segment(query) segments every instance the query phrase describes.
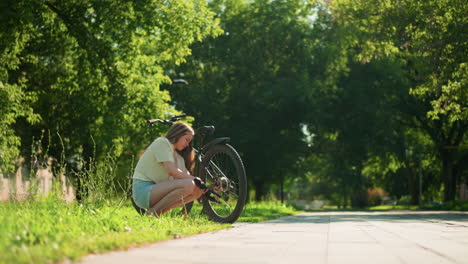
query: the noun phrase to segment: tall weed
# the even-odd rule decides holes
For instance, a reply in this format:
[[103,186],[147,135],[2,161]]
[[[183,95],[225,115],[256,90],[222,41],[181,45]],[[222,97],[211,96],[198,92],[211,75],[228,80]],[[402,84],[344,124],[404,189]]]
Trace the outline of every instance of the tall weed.
[[[108,153],[104,157],[96,158],[96,147],[93,136],[92,138],[91,136],[94,146],[93,156],[86,160],[82,158],[81,154],[76,154],[67,158],[65,154],[65,148],[62,140],[59,134],[60,142],[62,146],[62,156],[60,166],[60,173],[65,173],[76,181],[75,189],[77,193],[77,197],[80,197],[80,202],[85,203],[100,203],[112,201],[120,204],[127,198],[127,194],[129,190],[129,184],[125,182],[119,181],[117,170],[118,166],[117,158]],[[75,163],[73,167],[67,165]],[[121,199],[114,199],[117,197]]]

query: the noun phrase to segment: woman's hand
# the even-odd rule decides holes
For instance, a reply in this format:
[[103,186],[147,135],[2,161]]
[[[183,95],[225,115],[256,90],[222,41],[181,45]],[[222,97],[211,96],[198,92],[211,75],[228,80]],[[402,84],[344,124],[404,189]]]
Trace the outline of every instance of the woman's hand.
[[207,192],[208,190],[205,183],[198,177],[194,177],[194,179],[193,180],[196,186],[194,193],[194,194],[197,198],[197,199],[203,194]]
[[203,195],[203,194],[207,192],[207,190],[204,190],[200,189],[197,185],[194,189],[193,195],[197,198],[195,199],[197,199]]

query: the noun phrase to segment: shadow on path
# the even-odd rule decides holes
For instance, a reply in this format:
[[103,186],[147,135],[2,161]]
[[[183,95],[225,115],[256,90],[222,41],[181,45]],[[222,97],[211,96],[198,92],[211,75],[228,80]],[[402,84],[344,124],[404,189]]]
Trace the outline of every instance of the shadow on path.
[[464,222],[468,227],[468,212],[453,212],[441,211],[437,212],[431,211],[371,211],[355,211],[343,212],[336,211],[332,212],[308,212],[293,216],[285,217],[265,222],[263,223],[311,223],[324,224],[340,222],[354,222],[375,221],[396,222],[394,223],[409,222],[434,222],[449,221]]

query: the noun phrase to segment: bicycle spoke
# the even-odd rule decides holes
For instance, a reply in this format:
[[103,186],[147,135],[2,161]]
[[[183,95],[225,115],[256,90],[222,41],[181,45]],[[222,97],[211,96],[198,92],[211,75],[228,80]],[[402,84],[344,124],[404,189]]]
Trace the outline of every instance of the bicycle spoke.
[[[238,185],[238,179],[234,178],[237,174],[233,164],[232,164],[231,160],[225,153],[220,153],[212,157],[205,168],[207,173],[207,185],[214,184],[215,186],[215,192],[218,188],[222,191],[221,196],[224,201],[222,204],[218,204],[210,202],[211,205],[218,215],[222,216],[226,216],[230,214],[235,208],[239,197],[238,194],[239,191],[237,187]],[[208,181],[208,177],[210,178]]]
[[218,201],[212,201],[209,199],[204,199],[204,210],[213,220],[224,223],[233,222],[239,217],[244,207],[246,196],[246,183],[245,172],[242,163],[238,154],[230,145],[217,145],[208,150],[202,160],[203,162],[202,178],[210,189],[220,195],[220,197],[212,196]]

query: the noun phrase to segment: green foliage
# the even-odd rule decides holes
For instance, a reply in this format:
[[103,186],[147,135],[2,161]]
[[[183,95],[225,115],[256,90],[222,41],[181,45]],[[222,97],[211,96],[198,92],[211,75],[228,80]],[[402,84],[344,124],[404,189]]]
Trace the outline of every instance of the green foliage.
[[176,69],[174,76],[182,77],[189,82],[189,86],[172,89],[171,94],[174,98],[177,107],[196,117],[195,125],[205,125],[212,124],[216,126],[218,135],[230,136],[233,144],[240,153],[246,166],[249,179],[256,189],[257,200],[265,194],[269,184],[277,183],[283,180],[286,174],[293,166],[298,156],[306,150],[302,139],[303,135],[300,129],[300,118],[306,104],[304,94],[309,77],[310,40],[309,36],[311,31],[309,17],[312,6],[303,1],[246,1],[213,1],[211,5],[220,19],[224,34],[215,39],[209,39],[193,46],[193,55],[187,63]]
[[[333,92],[323,93],[314,99],[311,116],[307,123],[308,130],[313,131],[314,137],[310,147],[313,157],[302,160],[301,170],[309,171],[311,183],[317,187],[310,190],[317,195],[322,195],[327,199],[344,206],[349,202],[365,201],[365,192],[387,173],[385,165],[378,167],[374,175],[368,167],[369,160],[387,160],[392,157],[390,153],[395,153],[393,171],[400,167],[398,154],[401,150],[404,139],[403,128],[400,122],[401,111],[398,107],[409,95],[407,94],[408,86],[401,68],[401,61],[394,59],[381,59],[364,64],[350,62],[345,65],[349,68],[347,73],[337,77]],[[316,92],[320,92],[322,87],[314,87]]]
[[[217,38],[193,45],[193,55],[188,62],[175,70],[173,76],[182,77],[190,82],[188,86],[170,89],[177,107],[197,117],[197,126],[214,122],[221,134],[231,136],[234,144],[240,151],[257,195],[261,196],[272,186],[312,184],[307,190],[311,196],[322,196],[344,205],[352,200],[352,194],[365,193],[368,188],[382,186],[398,197],[411,192],[414,201],[416,195],[417,157],[425,163],[439,159],[439,163],[423,166],[425,187],[429,197],[437,196],[443,181],[449,199],[453,199],[455,182],[460,178],[463,170],[461,164],[467,157],[458,147],[466,141],[467,120],[463,119],[465,95],[464,59],[461,52],[463,40],[459,32],[463,31],[462,11],[453,9],[459,5],[460,9],[467,7],[459,1],[372,1],[260,1],[213,1],[210,5],[220,19],[224,34]],[[448,96],[439,94],[436,85],[428,81],[432,75],[441,83],[449,83],[442,88],[455,99],[440,108],[439,101]],[[448,155],[427,146],[443,146],[448,144],[455,149]],[[454,173],[447,172],[442,164],[450,164],[456,168]],[[404,152],[414,148],[415,155],[409,159]],[[457,48],[440,53],[440,46]],[[459,63],[461,67],[453,67],[448,61]],[[426,85],[429,92],[420,93]],[[446,171],[435,177],[435,171]],[[435,17],[442,22],[433,22]],[[371,165],[377,161],[379,166]]]
[[[295,194],[329,199],[344,206],[366,193],[369,188],[380,187],[396,198],[409,195],[411,204],[417,201],[418,179],[422,179],[423,199],[454,200],[458,184],[467,179],[468,139],[466,36],[466,16],[468,4],[462,0],[305,1],[301,0],[251,1],[217,0],[163,1],[60,1],[8,0],[1,3],[0,16],[0,171],[12,170],[16,156],[30,157],[32,141],[44,133],[52,135],[42,142],[47,155],[66,167],[69,174],[79,175],[80,192],[97,183],[104,191],[111,182],[91,183],[89,175],[113,173],[112,182],[126,183],[137,154],[147,145],[150,135],[142,121],[148,118],[163,117],[183,111],[197,118],[193,125],[216,125],[218,136],[229,136],[246,164],[248,178],[258,199],[275,188],[302,186]],[[171,85],[170,78],[185,78],[189,85]],[[158,126],[154,134],[159,135],[166,129]]]
[[37,115],[33,113],[33,109],[30,107],[30,103],[34,100],[34,96],[23,91],[20,84],[5,84],[4,80],[0,79],[0,116],[2,117],[0,120],[0,129],[1,133],[0,140],[0,171],[6,172],[13,169],[13,165],[10,161],[18,157],[19,153],[20,139],[15,133],[11,126],[15,123],[16,119],[23,117],[27,118],[29,122],[33,123],[38,121],[39,119]]
[[64,150],[68,156],[80,155],[86,162],[92,157],[99,159],[109,153],[118,157],[123,154],[128,158],[147,145],[148,132],[144,130],[144,119],[166,116],[177,112],[170,104],[169,94],[159,89],[160,84],[170,82],[164,71],[170,65],[180,64],[191,52],[189,45],[208,36],[216,36],[221,32],[218,23],[204,1],[120,1],[84,1],[4,1],[0,14],[2,20],[0,50],[2,57],[0,65],[0,85],[2,98],[0,123],[2,134],[1,140],[2,166],[17,156],[20,145],[22,155],[27,157],[32,137],[38,138],[42,130],[51,130],[53,135],[59,132],[63,141],[61,145],[56,138],[44,143],[50,145],[49,155],[58,159]]
[[[179,210],[163,215],[157,219],[152,217],[140,216],[128,202],[120,205],[107,199],[104,203],[91,203],[79,204],[75,202],[67,204],[53,196],[46,198],[41,198],[37,201],[14,202],[0,203],[0,222],[3,226],[0,230],[0,263],[47,263],[70,259],[75,261],[88,254],[128,248],[158,241],[165,240],[198,233],[213,231],[229,227],[231,225],[214,223],[198,212],[202,209],[197,204],[187,220],[178,214]],[[256,222],[297,213],[294,209],[276,202],[265,202],[256,204],[251,203],[246,207],[243,215],[239,220],[247,222]]]
[[449,122],[454,122],[462,120],[468,120],[468,109],[466,106],[466,102],[468,102],[468,63],[461,63],[456,71],[452,73],[452,78],[448,80],[446,84],[442,85],[441,90],[441,96],[437,100],[430,102],[434,110],[428,112],[428,115],[433,119],[439,119],[439,116],[449,115]]
[[[437,190],[442,178],[444,185],[444,200],[454,200],[456,182],[461,179],[466,167],[460,164],[466,163],[468,155],[462,146],[466,143],[466,131],[468,120],[463,118],[466,108],[464,67],[465,63],[464,48],[466,41],[460,33],[466,31],[466,20],[464,16],[467,6],[463,1],[341,1],[317,1],[322,9],[314,25],[316,29],[325,32],[327,36],[320,36],[322,51],[329,56],[324,62],[326,69],[338,69],[334,75],[324,71],[329,77],[321,77],[322,81],[311,90],[315,97],[312,115],[317,116],[306,124],[315,135],[315,152],[328,152],[328,158],[321,158],[322,168],[328,163],[334,163],[327,172],[315,173],[315,177],[322,177],[321,182],[332,181],[343,189],[346,197],[351,193],[360,193],[369,187],[381,184],[398,196],[411,192],[413,204],[417,199],[417,171],[423,170],[425,190]],[[386,166],[380,166],[371,176],[367,161],[377,158],[399,164],[393,171],[387,171]],[[439,156],[439,166],[430,165],[430,172],[420,168],[414,157],[420,160],[434,160],[434,154]],[[407,186],[397,186],[393,179],[397,174],[399,179],[408,182]],[[404,154],[407,149],[418,149],[411,160]],[[442,176],[432,177],[437,169]],[[411,139],[408,134],[418,135]],[[419,138],[430,138],[420,142]],[[451,99],[443,93],[450,93]],[[333,139],[328,135],[337,135]]]
[[[21,144],[20,139],[12,127],[18,118],[26,118],[28,122],[33,123],[39,121],[38,115],[34,114],[31,105],[37,98],[35,93],[25,91],[25,88],[28,84],[28,78],[24,72],[19,76],[17,76],[15,82],[10,82],[9,71],[18,70],[22,61],[35,60],[30,56],[21,59],[17,56],[25,47],[31,36],[28,32],[30,29],[30,25],[25,25],[9,19],[12,11],[8,1],[2,1],[0,8],[2,11],[0,18],[0,111],[0,171],[5,172],[12,169],[12,165],[10,161],[15,159],[19,153],[18,148]],[[25,9],[29,9],[25,3]]]
[[355,59],[364,63],[376,59],[393,55],[403,58],[407,62],[408,72],[415,85],[410,92],[421,100],[431,101],[433,109],[427,112],[434,119],[445,117],[453,122],[457,120],[466,120],[466,85],[462,85],[466,80],[466,50],[467,18],[468,4],[462,0],[446,0],[414,1],[410,0],[392,1],[358,1],[340,0],[331,2],[329,6],[338,24],[344,28],[349,38],[353,39],[352,46],[358,51],[355,55]]

